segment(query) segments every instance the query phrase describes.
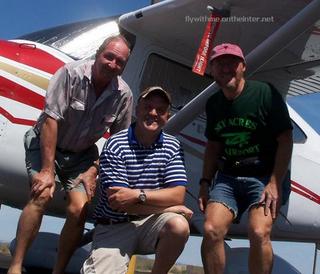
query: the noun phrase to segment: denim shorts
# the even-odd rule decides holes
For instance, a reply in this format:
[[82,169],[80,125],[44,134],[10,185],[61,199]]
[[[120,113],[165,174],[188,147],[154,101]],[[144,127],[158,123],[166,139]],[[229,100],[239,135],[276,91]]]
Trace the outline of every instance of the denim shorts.
[[[233,213],[234,217],[234,222],[237,223],[239,222],[242,215],[246,210],[259,203],[262,193],[266,185],[269,181],[270,176],[258,177],[237,177],[224,174],[222,172],[218,172],[215,182],[209,194],[209,202],[215,202],[220,203],[226,206]],[[282,185],[282,205],[284,205],[287,201],[291,192],[290,185],[291,184],[289,171],[286,176]]]
[[[78,177],[80,173],[87,171],[99,157],[97,145],[93,145],[86,150],[81,152],[62,152],[56,149],[55,158],[55,177],[56,183],[58,183],[63,187],[65,191],[76,191],[85,192],[84,184],[79,184],[74,188],[74,180]],[[31,183],[31,179],[35,174],[40,172],[42,164],[41,158],[40,143],[40,139],[33,129],[32,127],[31,129],[27,131],[24,137],[25,155],[25,159],[27,171],[29,179]]]

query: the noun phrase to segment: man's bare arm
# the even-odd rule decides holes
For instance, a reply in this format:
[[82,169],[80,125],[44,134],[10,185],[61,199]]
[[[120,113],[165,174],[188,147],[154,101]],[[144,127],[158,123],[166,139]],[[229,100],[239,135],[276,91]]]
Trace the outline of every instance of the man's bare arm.
[[275,161],[273,170],[269,182],[265,188],[260,201],[265,203],[265,215],[268,215],[269,211],[271,211],[272,218],[275,219],[278,213],[279,209],[281,205],[282,191],[282,183],[287,172],[291,157],[293,144],[292,134],[292,130],[286,130],[279,135],[277,139],[278,145],[275,157]]
[[[183,204],[186,190],[184,186],[178,186],[174,187],[170,187],[163,189],[155,190],[151,190],[145,191],[147,197],[145,203],[146,205],[164,207],[179,205]],[[131,205],[135,204],[139,202],[139,198],[140,190],[138,189],[133,189],[122,187],[111,187],[107,189],[107,194],[110,205],[114,207]]]
[[41,171],[33,177],[32,184],[32,189],[31,191],[33,195],[39,195],[46,187],[50,188],[50,194],[52,197],[55,187],[54,172],[55,166],[54,168],[55,155],[57,139],[58,125],[56,120],[48,116],[44,122],[41,129],[40,138],[40,145],[42,164]]
[[190,220],[193,214],[193,211],[183,205],[178,205],[166,207],[158,206],[154,206],[143,204],[133,204],[135,205],[131,205],[126,208],[124,208],[125,212],[132,215],[143,215],[158,214],[168,212],[172,212],[180,214],[184,216],[189,220]]
[[[213,178],[218,168],[218,160],[222,150],[222,146],[221,143],[212,141],[208,141],[206,147],[204,156],[204,160],[202,178],[206,179],[210,182]],[[209,187],[210,187],[209,183],[205,182],[200,185],[198,202],[200,210],[204,212],[205,209],[207,205]]]

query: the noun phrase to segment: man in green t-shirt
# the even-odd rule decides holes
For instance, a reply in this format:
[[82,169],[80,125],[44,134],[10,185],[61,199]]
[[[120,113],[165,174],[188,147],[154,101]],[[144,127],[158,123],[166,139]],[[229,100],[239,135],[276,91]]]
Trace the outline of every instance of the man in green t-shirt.
[[[205,212],[204,235],[202,246],[202,258],[204,265],[205,273],[223,273],[225,266],[224,238],[232,222],[238,222],[243,212],[248,209],[248,235],[250,242],[249,269],[251,273],[271,273],[272,269],[273,255],[270,237],[273,223],[277,216],[280,206],[287,202],[290,191],[290,184],[288,168],[292,150],[292,126],[286,105],[281,96],[274,87],[267,83],[245,80],[244,75],[246,68],[245,58],[239,46],[232,44],[220,44],[213,49],[210,59],[211,74],[221,89],[209,98],[206,107],[207,120],[206,135],[208,139],[205,152],[203,171],[203,176],[200,181],[199,202],[200,209]],[[213,178],[214,184],[210,186]]]

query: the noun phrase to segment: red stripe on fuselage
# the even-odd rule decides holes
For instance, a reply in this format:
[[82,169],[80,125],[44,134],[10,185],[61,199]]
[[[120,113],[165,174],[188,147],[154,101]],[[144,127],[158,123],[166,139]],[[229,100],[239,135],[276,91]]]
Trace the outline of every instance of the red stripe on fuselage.
[[102,136],[106,139],[107,139],[112,135],[108,132],[107,132]]
[[300,184],[294,181],[291,181],[292,187],[293,188],[299,189],[299,191],[305,193],[303,196],[309,198],[311,200],[316,201],[319,205],[320,203],[320,196],[312,191],[308,189]]
[[180,132],[179,135],[188,140],[194,143],[202,146],[206,146],[206,142],[191,136],[189,136]]
[[11,114],[1,107],[0,108],[0,114],[1,114],[7,118],[10,121],[15,124],[25,125],[32,126],[34,125],[36,121],[26,119],[18,118],[15,117],[11,115]]
[[53,74],[62,66],[65,64],[63,62],[50,54],[38,48],[31,42],[29,43],[31,44],[23,43],[22,44],[8,41],[0,40],[0,56],[7,58],[12,60],[35,68],[44,71],[48,73]]
[[320,35],[320,27],[315,27],[313,28],[311,33],[315,35]]
[[320,205],[320,200],[315,197],[314,197],[299,189],[294,186],[291,186],[291,190],[296,193],[316,203]]
[[5,78],[0,76],[0,84],[1,82],[0,91],[0,96],[2,96],[28,105],[41,110],[44,106],[44,97],[20,85]]

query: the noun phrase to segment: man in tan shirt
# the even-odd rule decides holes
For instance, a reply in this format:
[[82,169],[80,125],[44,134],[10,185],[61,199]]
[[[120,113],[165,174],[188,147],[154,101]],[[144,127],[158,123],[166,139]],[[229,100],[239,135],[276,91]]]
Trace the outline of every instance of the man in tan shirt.
[[131,121],[132,107],[132,94],[130,89],[120,76],[124,69],[130,54],[129,44],[123,36],[117,35],[106,39],[96,53],[95,60],[83,60],[70,63],[59,69],[50,81],[46,97],[46,105],[35,126],[27,132],[24,139],[26,151],[26,166],[30,180],[31,196],[21,215],[17,230],[17,244],[8,274],[21,273],[23,259],[29,246],[37,235],[45,209],[53,196],[57,180],[65,188],[67,200],[66,213],[66,221],[61,233],[58,252],[58,258],[53,270],[54,274],[64,273],[64,269],[82,237],[87,211],[87,204],[93,196],[95,191],[96,177],[98,173],[98,149],[94,143],[107,132],[112,134],[128,127]]

